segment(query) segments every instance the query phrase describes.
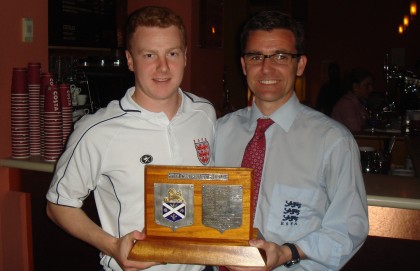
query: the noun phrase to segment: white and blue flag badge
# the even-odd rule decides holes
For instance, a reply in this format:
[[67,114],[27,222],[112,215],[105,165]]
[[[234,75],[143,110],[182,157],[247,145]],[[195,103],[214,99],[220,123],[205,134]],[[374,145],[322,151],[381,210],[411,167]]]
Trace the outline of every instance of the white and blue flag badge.
[[156,224],[168,227],[175,231],[179,228],[193,225],[194,218],[194,186],[191,184],[174,184],[154,183],[154,198],[155,220]]

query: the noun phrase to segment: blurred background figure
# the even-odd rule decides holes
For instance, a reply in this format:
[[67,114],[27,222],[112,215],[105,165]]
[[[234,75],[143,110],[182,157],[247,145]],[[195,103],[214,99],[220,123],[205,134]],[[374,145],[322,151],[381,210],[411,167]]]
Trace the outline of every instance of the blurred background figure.
[[341,88],[340,65],[336,62],[331,62],[328,66],[328,81],[323,84],[320,89],[317,99],[315,108],[319,111],[331,117],[331,114],[333,107],[343,94]]
[[367,101],[371,92],[373,91],[373,75],[368,71],[362,68],[353,69],[344,79],[344,89],[347,93],[342,97],[340,98],[333,108],[331,117],[342,123],[352,132],[361,131],[366,124],[366,121],[369,116],[367,108]]

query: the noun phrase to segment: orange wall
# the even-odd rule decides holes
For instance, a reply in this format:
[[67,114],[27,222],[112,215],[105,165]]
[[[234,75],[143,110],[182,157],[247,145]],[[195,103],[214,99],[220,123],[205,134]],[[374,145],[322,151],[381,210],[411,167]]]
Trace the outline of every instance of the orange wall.
[[[43,69],[47,69],[48,59],[48,21],[47,17],[48,9],[48,0],[28,1],[30,0],[16,0],[12,1],[1,1],[0,6],[1,14],[0,21],[0,36],[3,37],[0,49],[0,118],[0,159],[11,155],[10,124],[10,92],[12,67],[25,67],[28,62],[40,62]],[[16,219],[24,214],[25,210],[13,204],[11,206],[17,208],[13,212],[6,203],[6,199],[9,203],[11,197],[17,200],[22,197],[21,193],[14,193],[9,191],[9,170],[5,168],[0,168],[0,271],[12,270],[8,267],[15,267],[21,270],[28,270],[28,255],[23,255],[28,248],[22,243],[12,241],[19,240],[28,233],[18,225],[14,227],[10,227],[10,214],[16,214]],[[21,40],[21,19],[24,17],[32,18],[34,22],[34,38],[32,43],[23,43]],[[6,253],[6,251],[11,251],[18,252],[15,249],[21,248],[23,254],[15,253]]]

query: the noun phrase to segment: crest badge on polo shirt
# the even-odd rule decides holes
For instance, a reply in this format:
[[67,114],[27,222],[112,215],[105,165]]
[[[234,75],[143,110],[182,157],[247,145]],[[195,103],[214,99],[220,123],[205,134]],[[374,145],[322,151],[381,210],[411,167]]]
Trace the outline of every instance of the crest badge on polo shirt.
[[297,226],[301,210],[302,204],[298,202],[285,200],[285,203],[283,213],[283,218],[281,222],[282,227],[283,226]]
[[181,227],[191,226],[193,224],[194,212],[194,186],[190,184],[173,184],[155,183],[154,186],[155,212],[155,220],[156,224],[168,227],[174,231]]
[[209,143],[206,138],[204,139],[200,139],[194,140],[195,147],[199,161],[204,165],[206,165],[209,163],[210,159],[210,147]]

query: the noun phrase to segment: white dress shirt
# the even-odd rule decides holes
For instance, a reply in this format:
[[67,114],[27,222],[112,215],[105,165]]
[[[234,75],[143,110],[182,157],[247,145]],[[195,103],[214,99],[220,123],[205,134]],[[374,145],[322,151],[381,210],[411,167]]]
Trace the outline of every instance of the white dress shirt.
[[[266,240],[282,245],[286,242],[295,243],[300,247],[308,258],[289,269],[282,266],[275,270],[338,270],[353,256],[363,243],[368,233],[367,200],[360,163],[360,156],[358,146],[351,133],[342,125],[321,113],[301,104],[295,94],[291,99],[269,117],[275,122],[266,132],[266,155],[254,226],[259,229]],[[225,116],[217,121],[214,153],[216,166],[240,167],[246,145],[253,135],[256,127],[257,119],[264,116],[254,104],[250,107],[242,109]]]

